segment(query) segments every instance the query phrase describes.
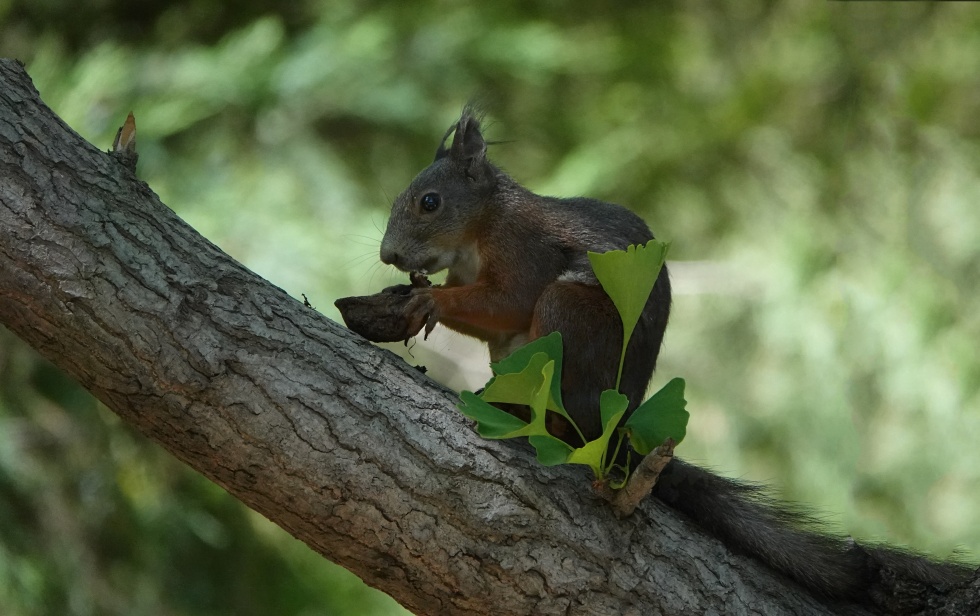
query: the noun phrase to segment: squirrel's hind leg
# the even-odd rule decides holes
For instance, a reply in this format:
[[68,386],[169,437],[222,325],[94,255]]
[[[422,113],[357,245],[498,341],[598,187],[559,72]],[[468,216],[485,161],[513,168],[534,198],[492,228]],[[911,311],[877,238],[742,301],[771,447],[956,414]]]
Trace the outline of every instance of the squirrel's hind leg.
[[[613,303],[599,285],[568,281],[555,281],[544,290],[535,307],[529,338],[534,339],[558,330],[563,340],[562,398],[566,409],[588,440],[597,438],[602,431],[599,408],[599,398],[602,391],[615,388],[622,343],[622,323]],[[655,288],[629,343],[619,390],[630,399],[630,412],[641,403],[656,364],[666,318],[666,311]]]
[[559,281],[551,284],[544,290],[535,307],[530,333],[531,340],[558,330],[562,337],[563,346],[562,400],[567,411],[587,439],[591,440],[601,435],[601,424],[598,404],[600,393],[615,386],[622,336],[622,327],[612,302],[599,286],[572,282]]

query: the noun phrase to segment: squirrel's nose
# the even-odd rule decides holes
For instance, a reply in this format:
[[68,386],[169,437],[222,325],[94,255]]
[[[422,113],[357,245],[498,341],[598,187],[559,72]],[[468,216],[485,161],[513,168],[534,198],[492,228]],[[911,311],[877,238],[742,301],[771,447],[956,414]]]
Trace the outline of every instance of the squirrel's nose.
[[399,256],[397,252],[389,246],[382,245],[380,251],[380,258],[383,263],[390,265],[397,265],[399,260]]

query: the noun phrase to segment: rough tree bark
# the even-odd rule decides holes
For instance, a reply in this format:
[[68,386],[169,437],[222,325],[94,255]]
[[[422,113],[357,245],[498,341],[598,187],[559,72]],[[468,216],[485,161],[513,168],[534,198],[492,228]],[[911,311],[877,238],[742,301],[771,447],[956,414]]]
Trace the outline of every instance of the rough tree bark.
[[329,559],[339,563],[418,614],[831,614],[831,610],[749,559],[737,556],[656,501],[647,500],[630,519],[617,520],[607,505],[592,493],[585,469],[540,467],[525,446],[481,440],[454,407],[456,397],[391,354],[375,347],[256,276],[186,225],[122,164],[81,139],[41,102],[21,64],[0,60],[0,321],[74,378],[143,434]]

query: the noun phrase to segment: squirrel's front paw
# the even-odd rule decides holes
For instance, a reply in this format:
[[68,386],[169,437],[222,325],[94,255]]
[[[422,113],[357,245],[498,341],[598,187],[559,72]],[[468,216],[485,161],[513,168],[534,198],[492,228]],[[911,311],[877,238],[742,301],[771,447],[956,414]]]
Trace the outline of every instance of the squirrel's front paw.
[[424,327],[426,339],[439,320],[438,307],[432,294],[431,288],[414,288],[411,293],[411,298],[407,304],[404,312],[408,325],[408,331],[413,335],[417,335]]

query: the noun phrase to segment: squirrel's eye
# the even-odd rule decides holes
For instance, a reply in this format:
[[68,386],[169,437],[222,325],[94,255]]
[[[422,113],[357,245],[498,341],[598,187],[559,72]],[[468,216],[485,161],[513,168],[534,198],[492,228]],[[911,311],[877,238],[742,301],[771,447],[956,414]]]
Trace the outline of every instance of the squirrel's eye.
[[421,199],[420,204],[423,211],[432,212],[438,208],[441,202],[440,196],[436,193],[426,193]]

